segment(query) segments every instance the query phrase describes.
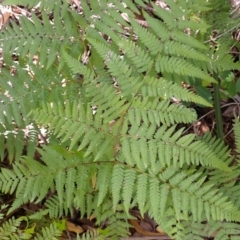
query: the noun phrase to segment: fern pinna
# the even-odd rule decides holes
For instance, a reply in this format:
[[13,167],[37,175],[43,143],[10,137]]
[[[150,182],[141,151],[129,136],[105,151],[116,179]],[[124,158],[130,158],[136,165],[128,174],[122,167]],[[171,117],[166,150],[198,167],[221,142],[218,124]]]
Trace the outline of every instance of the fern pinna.
[[[44,215],[48,214],[52,218],[59,218],[73,213],[73,208],[79,209],[82,216],[95,215],[98,224],[107,219],[110,223],[103,236],[127,236],[130,225],[127,220],[131,217],[129,210],[134,207],[138,207],[142,215],[147,212],[161,227],[166,233],[175,239],[201,239],[205,236],[211,236],[216,229],[220,237],[239,233],[233,222],[240,221],[237,178],[238,166],[231,166],[232,158],[222,142],[207,135],[199,139],[193,134],[184,134],[183,124],[195,122],[197,118],[196,111],[187,107],[191,103],[207,106],[212,106],[210,102],[181,86],[181,81],[196,84],[204,80],[210,84],[216,82],[211,72],[226,69],[222,66],[227,62],[229,70],[240,68],[228,58],[219,58],[210,51],[208,45],[203,43],[211,25],[207,24],[207,17],[200,17],[198,9],[208,17],[215,6],[215,1],[178,1],[166,0],[165,8],[153,0],[148,4],[141,0],[134,2],[128,0],[96,1],[82,1],[80,14],[63,0],[49,6],[47,1],[41,1],[41,18],[33,13],[28,17],[20,17],[20,27],[12,21],[0,34],[5,64],[0,76],[1,92],[0,113],[1,146],[0,157],[4,159],[5,141],[12,165],[11,169],[2,167],[0,175],[0,188],[3,193],[15,194],[15,199],[9,209],[9,213],[29,202],[39,202],[46,198]],[[41,163],[33,158],[41,126],[47,129],[47,144],[36,149],[41,155]],[[38,2],[25,0],[20,3],[30,7]],[[31,128],[27,137],[22,133],[31,123]],[[5,4],[17,4],[18,1],[5,0]],[[12,54],[18,55],[18,61],[12,61]],[[239,127],[237,121],[235,131],[238,137]],[[38,63],[32,61],[33,56],[38,56]],[[51,197],[45,198],[51,190]],[[14,74],[8,69],[15,69]]]

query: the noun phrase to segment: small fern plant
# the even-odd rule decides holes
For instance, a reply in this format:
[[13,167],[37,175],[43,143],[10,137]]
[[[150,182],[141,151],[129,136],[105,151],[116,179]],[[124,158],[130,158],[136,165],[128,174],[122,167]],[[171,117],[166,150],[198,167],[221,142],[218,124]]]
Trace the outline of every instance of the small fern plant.
[[[6,240],[21,240],[25,239],[43,240],[47,239],[56,240],[62,235],[62,232],[57,225],[57,220],[56,222],[54,221],[46,227],[47,226],[43,227],[40,228],[42,229],[37,232],[35,230],[36,224],[33,224],[33,226],[28,226],[28,227],[24,229],[20,228],[20,225],[25,222],[28,222],[29,220],[27,217],[23,216],[16,219],[14,217],[10,218],[6,221],[5,222],[3,216],[5,215],[1,213],[0,218],[1,225],[0,229],[0,233],[1,239]],[[30,216],[30,220],[33,216],[36,221],[36,215],[35,213],[35,218],[34,215]],[[3,205],[1,210],[6,206]]]
[[[216,83],[212,73],[229,69],[239,69],[239,63],[234,63],[230,56],[224,56],[226,48],[220,44],[218,52],[209,49],[208,43],[204,43],[213,28],[208,18],[217,6],[216,1],[204,1],[166,0],[165,8],[154,2],[119,0],[82,1],[77,11],[66,1],[41,1],[40,8],[40,16],[34,13],[34,8],[40,1],[26,1],[5,0],[3,4],[19,4],[32,8],[31,16],[21,16],[18,23],[11,21],[0,34],[4,63],[0,77],[1,95],[0,110],[0,156],[3,161],[7,157],[12,167],[1,167],[0,180],[0,189],[3,194],[15,194],[15,198],[8,211],[10,213],[28,202],[38,203],[44,200],[45,214],[54,219],[72,215],[74,209],[78,209],[82,217],[95,215],[98,226],[108,218],[108,225],[104,231],[104,237],[122,237],[128,235],[130,208],[137,207],[142,215],[147,212],[167,234],[175,239],[202,239],[215,233],[216,237],[233,236],[239,232],[236,222],[240,221],[240,206],[238,198],[238,186],[239,165],[232,165],[233,158],[223,142],[208,135],[198,139],[194,134],[184,134],[184,125],[196,121],[197,115],[194,109],[189,108],[187,103],[210,106],[210,102],[181,86],[182,81],[197,84],[203,82]],[[48,131],[42,145],[38,146],[38,138],[43,127]],[[236,119],[235,132],[238,141],[240,127]],[[41,156],[40,161],[34,157],[36,150]],[[56,228],[48,228],[54,233]]]

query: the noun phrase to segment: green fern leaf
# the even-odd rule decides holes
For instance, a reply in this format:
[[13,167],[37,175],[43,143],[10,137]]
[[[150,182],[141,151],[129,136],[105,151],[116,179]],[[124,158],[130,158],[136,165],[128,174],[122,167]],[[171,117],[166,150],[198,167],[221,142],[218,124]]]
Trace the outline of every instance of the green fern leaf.
[[128,211],[130,208],[131,199],[133,194],[134,186],[136,178],[136,173],[135,171],[131,169],[126,169],[124,175],[123,190],[122,194],[123,200],[123,205],[125,209],[126,213],[128,213]]
[[161,201],[159,205],[160,207],[160,212],[161,216],[163,216],[165,212],[167,204],[168,197],[170,192],[169,190],[169,186],[168,186],[164,184],[162,186],[161,184],[160,191],[160,201]]
[[175,73],[182,76],[187,76],[194,77],[205,80],[206,81],[216,83],[216,80],[199,69],[186,60],[181,59],[179,58],[163,56],[159,56],[156,60],[156,65],[155,63],[156,71],[159,72],[166,73],[164,72],[171,73]]
[[148,183],[148,179],[146,175],[142,174],[141,174],[137,176],[137,194],[136,196],[140,212],[142,216],[144,215],[145,211],[145,207],[147,200],[147,195]]
[[160,191],[159,182],[155,179],[150,179],[149,184],[149,194],[150,200],[149,198],[150,204],[150,214],[156,219],[158,218],[160,209],[159,208],[159,204],[157,199],[160,199]]
[[113,210],[115,211],[119,202],[120,198],[120,193],[121,191],[124,178],[124,170],[123,165],[117,164],[118,165],[114,165],[113,170],[112,178],[111,183],[111,189],[113,201]]
[[62,234],[62,233],[57,227],[56,223],[51,223],[49,227],[42,228],[42,232],[41,234],[37,234],[35,238],[34,236],[34,240],[43,240],[48,239],[57,240]]
[[76,176],[77,172],[76,169],[72,168],[70,169],[69,169],[67,173],[65,186],[67,198],[66,199],[67,203],[66,203],[69,208],[70,208],[73,202],[73,196],[72,192],[73,193],[75,189],[75,184]]
[[110,165],[106,165],[102,167],[101,166],[98,172],[98,181],[96,187],[99,191],[98,197],[98,201],[97,206],[100,206],[102,203],[108,191],[109,186],[111,179],[112,166]]

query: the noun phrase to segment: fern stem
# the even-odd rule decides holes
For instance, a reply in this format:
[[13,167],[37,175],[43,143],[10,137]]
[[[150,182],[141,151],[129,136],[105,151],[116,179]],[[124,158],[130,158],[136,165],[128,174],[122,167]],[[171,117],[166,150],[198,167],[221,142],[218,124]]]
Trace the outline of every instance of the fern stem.
[[214,92],[214,106],[216,122],[217,137],[223,140],[223,125],[221,112],[220,101],[220,95],[219,84],[219,79],[217,73],[214,73],[214,77],[218,82],[213,84]]

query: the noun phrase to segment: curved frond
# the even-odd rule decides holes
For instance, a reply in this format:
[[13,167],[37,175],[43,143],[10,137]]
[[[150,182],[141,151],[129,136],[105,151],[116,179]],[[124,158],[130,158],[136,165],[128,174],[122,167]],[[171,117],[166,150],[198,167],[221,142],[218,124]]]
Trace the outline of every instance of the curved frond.
[[[97,225],[108,222],[104,230],[101,234],[101,238],[128,236],[130,210],[137,207],[143,217],[146,212],[174,239],[199,239],[203,236],[211,236],[216,230],[218,239],[238,234],[237,227],[232,222],[240,222],[239,183],[239,164],[233,165],[233,157],[223,142],[207,134],[202,137],[184,133],[184,127],[198,119],[195,110],[187,106],[212,106],[208,101],[182,86],[188,84],[216,83],[211,73],[234,69],[239,69],[239,63],[234,63],[231,55],[227,53],[231,41],[223,41],[217,38],[208,41],[213,31],[218,28],[218,16],[229,19],[227,10],[216,0],[180,1],[169,0],[157,1],[103,0],[75,1],[76,10],[71,1],[4,0],[2,4],[20,4],[29,8],[28,14],[12,20],[1,30],[0,37],[4,63],[1,67],[0,84],[1,93],[0,110],[0,158],[9,164],[0,169],[0,190],[2,194],[14,194],[13,202],[8,207],[8,214],[29,202],[40,203],[44,198],[44,210],[30,216],[31,221],[46,215],[51,219],[73,215],[74,209],[79,209],[81,217],[95,216]],[[61,233],[54,222],[34,235],[35,239],[56,239]],[[10,219],[7,223],[2,223],[2,232],[14,240],[18,237],[19,220]],[[238,155],[240,151],[239,126],[237,119],[234,126]],[[42,144],[37,144],[43,127],[47,134]],[[100,238],[99,234],[85,234],[83,238]]]

